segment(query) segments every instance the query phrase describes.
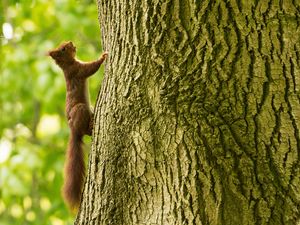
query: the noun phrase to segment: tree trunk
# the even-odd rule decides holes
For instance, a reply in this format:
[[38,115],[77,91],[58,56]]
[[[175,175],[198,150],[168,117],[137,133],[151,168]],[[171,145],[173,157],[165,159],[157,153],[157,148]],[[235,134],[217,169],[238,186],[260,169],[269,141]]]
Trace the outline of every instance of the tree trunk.
[[99,18],[102,29],[104,49],[110,53],[106,65],[106,73],[95,109],[95,121],[92,150],[89,157],[89,169],[80,210],[75,224],[126,225],[250,225],[254,224],[289,225],[299,224],[300,212],[300,122],[300,1],[290,0],[221,1],[155,0],[141,1],[135,0],[127,1],[123,0],[115,1],[98,0]]

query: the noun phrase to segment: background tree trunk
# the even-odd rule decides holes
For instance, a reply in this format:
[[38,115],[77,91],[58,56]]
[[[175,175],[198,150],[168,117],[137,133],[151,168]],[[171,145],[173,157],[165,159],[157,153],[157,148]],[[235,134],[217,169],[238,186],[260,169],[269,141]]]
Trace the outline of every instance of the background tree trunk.
[[286,0],[225,1],[151,0],[114,1],[98,0],[99,16],[102,29],[104,49],[110,53],[106,65],[106,73],[96,106],[93,146],[89,159],[89,172],[83,195],[83,201],[75,224],[152,225],[188,225],[192,224],[223,225],[260,224],[299,224],[300,182],[300,139],[299,135],[300,99],[300,1]]

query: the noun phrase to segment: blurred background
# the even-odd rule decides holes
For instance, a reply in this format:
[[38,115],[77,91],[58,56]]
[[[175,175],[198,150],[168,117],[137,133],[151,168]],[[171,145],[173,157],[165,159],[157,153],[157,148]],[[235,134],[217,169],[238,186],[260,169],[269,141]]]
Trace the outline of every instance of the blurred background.
[[[56,225],[73,224],[75,216],[70,213],[63,202],[60,191],[63,181],[63,167],[69,131],[65,117],[65,83],[62,72],[54,62],[45,55],[47,51],[56,47],[65,40],[72,40],[77,47],[77,58],[86,61],[97,59],[101,54],[100,31],[97,16],[97,6],[94,0],[0,0],[0,23],[1,27],[0,38],[0,221],[0,225],[46,224]],[[103,66],[99,71],[89,79],[91,102],[94,106],[103,75]],[[87,152],[89,149],[90,139],[85,138]]]

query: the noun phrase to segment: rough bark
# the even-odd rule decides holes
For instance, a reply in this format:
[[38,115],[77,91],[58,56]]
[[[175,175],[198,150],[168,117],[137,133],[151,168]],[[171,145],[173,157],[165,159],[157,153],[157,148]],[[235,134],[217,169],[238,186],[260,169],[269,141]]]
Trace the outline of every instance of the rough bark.
[[95,122],[92,150],[89,159],[89,172],[83,195],[83,201],[75,224],[148,225],[180,225],[201,224],[211,225],[278,224],[293,225],[299,223],[300,209],[300,117],[300,1],[291,0],[217,1],[167,0],[130,1],[122,0],[116,1],[98,0],[99,20],[101,24],[104,49],[110,53],[106,66],[106,73],[96,105]]

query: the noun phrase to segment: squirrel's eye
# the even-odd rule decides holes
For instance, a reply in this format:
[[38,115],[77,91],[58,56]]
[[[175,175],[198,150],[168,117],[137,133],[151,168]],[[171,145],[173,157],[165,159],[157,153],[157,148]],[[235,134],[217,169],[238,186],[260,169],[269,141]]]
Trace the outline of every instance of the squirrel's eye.
[[65,47],[64,46],[61,50],[61,51],[65,51]]

